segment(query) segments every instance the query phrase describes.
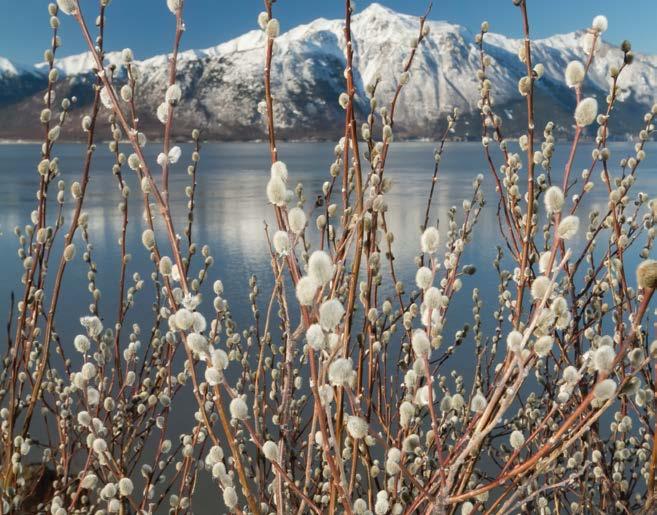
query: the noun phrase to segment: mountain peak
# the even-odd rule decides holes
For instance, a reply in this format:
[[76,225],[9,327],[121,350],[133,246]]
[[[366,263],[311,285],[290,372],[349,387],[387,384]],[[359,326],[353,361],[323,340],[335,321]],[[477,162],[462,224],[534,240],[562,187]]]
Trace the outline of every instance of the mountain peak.
[[377,2],[372,2],[359,13],[362,14],[382,14],[393,15],[398,14],[396,11]]

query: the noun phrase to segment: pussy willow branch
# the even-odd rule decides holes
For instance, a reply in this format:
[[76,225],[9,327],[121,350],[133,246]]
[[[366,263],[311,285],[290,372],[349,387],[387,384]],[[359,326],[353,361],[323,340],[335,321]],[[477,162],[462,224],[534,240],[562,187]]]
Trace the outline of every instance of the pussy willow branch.
[[522,247],[520,267],[520,280],[518,286],[516,298],[516,308],[514,320],[514,326],[518,326],[523,307],[523,300],[525,288],[527,281],[526,273],[529,257],[531,236],[533,231],[534,203],[535,198],[534,189],[534,132],[535,128],[534,115],[534,72],[532,67],[531,46],[526,0],[522,0],[519,6],[522,14],[526,70],[530,85],[526,96],[527,106],[527,134],[528,138],[527,149],[527,164],[528,168],[527,179],[527,206],[524,238],[522,242]]

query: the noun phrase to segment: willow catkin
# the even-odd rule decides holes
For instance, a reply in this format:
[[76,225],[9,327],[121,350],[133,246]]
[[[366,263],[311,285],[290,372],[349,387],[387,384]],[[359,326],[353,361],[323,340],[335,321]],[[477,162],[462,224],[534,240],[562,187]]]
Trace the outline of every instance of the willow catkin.
[[606,31],[608,27],[608,21],[605,15],[598,15],[593,18],[592,27],[596,32],[601,33]]
[[349,386],[351,383],[355,373],[353,369],[353,364],[351,358],[338,358],[331,363],[328,373],[329,382],[334,386]]
[[312,305],[314,301],[314,297],[317,290],[318,286],[317,282],[312,278],[308,276],[303,276],[298,282],[296,288],[296,295],[299,302],[302,306],[308,306]]
[[306,340],[307,342],[313,350],[318,351],[322,350],[325,346],[326,338],[324,332],[322,328],[319,324],[313,324],[308,327],[306,334]]
[[262,446],[262,450],[263,454],[267,460],[272,461],[278,461],[279,458],[278,447],[275,442],[269,440],[264,442]]
[[268,199],[270,203],[280,207],[284,206],[287,202],[287,191],[285,183],[280,177],[271,177],[267,184],[266,191]]
[[547,189],[544,197],[544,202],[546,210],[549,214],[557,213],[560,212],[563,207],[564,203],[564,196],[562,190],[557,186],[553,186]]
[[272,237],[272,242],[274,249],[278,255],[287,255],[291,248],[290,238],[287,232],[278,230]]
[[435,253],[438,249],[440,242],[440,235],[438,229],[432,226],[427,228],[426,228],[421,237],[421,248],[422,252],[427,253]]
[[421,357],[425,357],[429,355],[430,349],[430,342],[429,338],[424,330],[418,329],[413,333],[411,342],[413,350],[417,356]]
[[333,276],[334,266],[331,257],[325,252],[317,249],[310,257],[308,263],[308,275],[320,286],[325,285],[330,282]]
[[323,328],[328,331],[331,331],[335,329],[344,315],[345,311],[341,302],[337,299],[331,299],[326,301],[320,306],[319,315],[320,323]]
[[570,87],[574,87],[580,85],[583,81],[585,77],[585,68],[583,64],[579,61],[570,61],[566,67],[565,74],[565,78],[566,84]]
[[577,125],[580,127],[585,127],[593,123],[597,117],[598,109],[598,104],[596,99],[592,97],[588,97],[579,102],[576,108],[574,117]]
[[182,0],[167,0],[167,6],[170,11],[174,14],[176,14],[176,11],[180,8],[182,4]]
[[244,399],[240,397],[236,397],[230,402],[229,409],[232,419],[239,420],[245,420],[248,416],[248,407]]
[[294,234],[299,235],[304,231],[307,221],[306,215],[302,209],[298,207],[294,207],[288,211],[288,220],[290,229]]
[[607,400],[613,397],[616,391],[617,385],[613,379],[605,379],[595,385],[593,392],[596,399],[601,400]]
[[560,238],[566,240],[570,239],[576,235],[579,229],[579,218],[575,215],[570,215],[562,219],[557,229],[557,233]]
[[364,438],[367,434],[368,428],[368,424],[363,418],[356,416],[349,416],[347,420],[347,429],[351,437],[355,439],[360,439]]
[[644,260],[637,268],[636,275],[637,273],[637,281],[640,288],[647,289],[653,289],[657,288],[657,261],[653,260]]
[[433,279],[433,272],[427,267],[420,267],[416,273],[416,282],[417,286],[423,290],[427,290],[432,285]]
[[78,4],[77,0],[57,0],[57,5],[60,11],[61,11],[65,14],[70,15],[74,13],[78,8]]
[[142,236],[142,243],[146,249],[151,250],[155,247],[155,237],[154,233],[152,229],[147,229],[143,231]]
[[76,253],[76,249],[75,245],[72,243],[68,245],[64,248],[64,253],[63,253],[65,261],[69,262],[74,259]]
[[267,36],[273,39],[278,37],[280,33],[280,25],[278,19],[273,18],[268,21],[265,30]]

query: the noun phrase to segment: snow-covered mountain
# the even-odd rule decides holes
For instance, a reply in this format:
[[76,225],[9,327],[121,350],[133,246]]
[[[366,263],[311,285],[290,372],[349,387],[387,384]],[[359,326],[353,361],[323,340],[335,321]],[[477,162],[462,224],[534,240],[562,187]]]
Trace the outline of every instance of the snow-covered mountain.
[[[264,97],[263,79],[265,35],[255,30],[214,47],[183,52],[179,60],[178,79],[183,89],[182,108],[178,110],[176,134],[185,136],[195,127],[202,129],[207,137],[230,139],[254,139],[263,137],[265,131],[258,105]],[[289,138],[325,138],[339,136],[345,115],[338,104],[338,96],[344,90],[345,46],[343,20],[319,19],[283,33],[276,40],[272,72],[276,123],[281,136]],[[476,73],[479,67],[479,53],[473,33],[461,26],[444,22],[430,21],[430,33],[420,46],[412,68],[410,81],[403,90],[396,112],[396,134],[406,137],[434,137],[452,107],[458,107],[464,115],[456,134],[477,138],[480,132],[476,105],[479,95]],[[372,4],[352,18],[355,73],[362,118],[368,105],[364,86],[380,75],[381,82],[376,94],[381,106],[389,103],[414,39],[418,33],[418,18],[395,12],[378,4]],[[565,83],[562,71],[570,60],[585,58],[580,42],[583,31],[533,41],[533,61],[545,65],[545,75],[537,84],[537,120],[539,124],[552,119],[566,131],[570,129],[575,96]],[[15,124],[8,115],[18,110],[36,120],[47,68],[43,63],[30,67],[18,67],[0,57],[0,116],[11,121],[0,129],[0,136],[27,136],[30,117],[24,116]],[[485,40],[485,49],[493,61],[489,72],[496,102],[511,134],[523,124],[525,104],[517,92],[517,80],[526,73],[517,56],[520,41],[489,32]],[[637,55],[635,61],[621,77],[625,105],[620,108],[615,134],[638,130],[643,111],[657,99],[657,56]],[[162,100],[166,86],[167,55],[161,55],[135,62],[140,71],[137,99],[142,127],[153,135],[162,133],[154,111]],[[88,53],[59,59],[56,63],[62,77],[58,85],[58,97],[73,95],[79,97],[74,113],[79,117],[86,113],[91,96],[93,61]],[[623,52],[604,42],[585,84],[585,93],[603,100],[609,85],[609,67],[621,65]],[[109,52],[104,64],[117,66],[116,80],[119,85],[125,76],[120,52]],[[70,124],[70,134],[76,134],[80,125]]]

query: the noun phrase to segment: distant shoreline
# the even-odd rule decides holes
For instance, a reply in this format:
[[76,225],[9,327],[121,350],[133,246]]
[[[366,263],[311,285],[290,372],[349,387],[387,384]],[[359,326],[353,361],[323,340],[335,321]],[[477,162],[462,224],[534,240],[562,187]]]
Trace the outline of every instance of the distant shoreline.
[[[42,140],[0,138],[0,145],[32,145],[43,144]],[[267,144],[266,140],[260,139],[249,140],[229,139],[205,139],[203,143],[252,143]],[[280,143],[334,143],[338,140],[326,139],[291,139],[287,140],[279,140]],[[400,139],[395,142],[402,143],[434,143],[439,141],[437,139],[427,138]],[[446,141],[450,143],[476,143],[481,141],[478,139],[454,138]],[[74,140],[60,139],[57,143],[70,144],[86,144],[86,140]],[[634,143],[635,141],[630,139],[616,138],[607,140],[611,143]],[[173,140],[177,143],[194,143],[191,139]],[[591,137],[583,137],[579,139],[583,142],[591,142],[595,139]],[[569,142],[569,138],[557,138],[556,143]],[[161,139],[150,139],[148,143],[162,143]],[[103,139],[96,142],[98,144],[107,143],[111,140]],[[510,142],[517,142],[519,138],[506,138]],[[653,138],[647,141],[652,142],[657,141]],[[120,143],[130,144],[127,140]]]

